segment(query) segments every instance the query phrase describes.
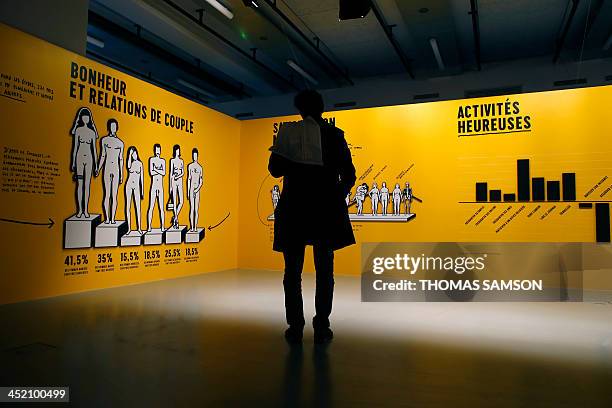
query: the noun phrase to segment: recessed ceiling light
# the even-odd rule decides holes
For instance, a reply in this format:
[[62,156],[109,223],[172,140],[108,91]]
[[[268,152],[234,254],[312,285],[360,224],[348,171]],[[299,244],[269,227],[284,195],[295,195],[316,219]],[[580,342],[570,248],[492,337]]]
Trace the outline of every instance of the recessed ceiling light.
[[217,0],[205,0],[206,2],[227,18],[229,19],[233,19],[234,15],[232,11],[226,6]]

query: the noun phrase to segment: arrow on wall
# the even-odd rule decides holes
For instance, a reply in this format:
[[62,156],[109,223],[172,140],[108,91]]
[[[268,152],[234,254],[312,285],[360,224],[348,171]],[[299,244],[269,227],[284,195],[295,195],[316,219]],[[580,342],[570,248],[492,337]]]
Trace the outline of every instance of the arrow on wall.
[[222,220],[218,223],[213,226],[208,226],[208,229],[209,231],[217,227],[223,223],[230,215],[230,212],[228,212],[228,213],[223,220]]
[[50,218],[49,217],[48,222],[44,222],[40,223],[27,221],[15,220],[0,218],[0,221],[3,222],[13,223],[26,225],[43,226],[48,226],[48,228],[51,228],[56,223]]

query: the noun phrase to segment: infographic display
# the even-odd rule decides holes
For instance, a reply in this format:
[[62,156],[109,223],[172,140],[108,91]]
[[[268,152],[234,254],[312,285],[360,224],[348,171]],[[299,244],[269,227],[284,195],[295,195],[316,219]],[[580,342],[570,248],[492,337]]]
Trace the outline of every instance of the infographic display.
[[3,120],[0,213],[3,273],[0,277],[0,304],[73,292],[227,269],[236,267],[238,231],[235,221],[238,211],[238,190],[233,188],[238,182],[240,123],[236,120],[6,26],[0,25],[2,59],[0,63],[0,108]]
[[[612,133],[612,119],[607,111],[612,102],[612,86],[451,101],[329,112],[323,116],[344,131],[357,172],[358,181],[346,200],[357,242],[596,242],[610,249],[610,205],[612,198],[612,150],[606,136]],[[269,250],[271,244],[274,207],[282,191],[282,180],[270,178],[267,172],[268,149],[282,124],[301,119],[293,116],[243,121],[241,145],[243,168],[240,178],[240,235],[239,265],[246,268],[283,269],[282,256]],[[339,273],[360,274],[359,244],[336,252],[336,269]],[[326,200],[313,191],[312,200]]]

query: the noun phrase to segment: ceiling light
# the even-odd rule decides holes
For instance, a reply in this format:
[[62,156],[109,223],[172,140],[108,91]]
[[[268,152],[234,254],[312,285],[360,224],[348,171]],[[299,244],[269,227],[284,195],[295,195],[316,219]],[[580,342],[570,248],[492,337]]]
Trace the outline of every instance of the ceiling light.
[[442,71],[446,68],[445,67],[439,48],[438,43],[436,38],[431,38],[430,37],[429,42],[432,48],[433,53],[438,65],[439,70]]
[[257,0],[242,0],[243,3],[246,7],[259,8],[259,3],[258,5]]
[[87,43],[91,44],[100,48],[104,48],[105,44],[103,41],[91,36],[87,35]]
[[227,18],[231,20],[234,16],[233,12],[226,6],[218,1],[219,0],[206,0],[206,2],[220,13],[224,15]]
[[287,59],[287,64],[304,78],[315,85],[318,85],[318,81],[308,73],[300,66],[295,62],[293,60],[289,59],[288,61]]
[[207,96],[211,98],[215,98],[217,96],[210,92],[203,89],[191,83],[180,78],[178,78],[176,82],[183,86],[184,86],[193,90],[199,93],[200,94]]

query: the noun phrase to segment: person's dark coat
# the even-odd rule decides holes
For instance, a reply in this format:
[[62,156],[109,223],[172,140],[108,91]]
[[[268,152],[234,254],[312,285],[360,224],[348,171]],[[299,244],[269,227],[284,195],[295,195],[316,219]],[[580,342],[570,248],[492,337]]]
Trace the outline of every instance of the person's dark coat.
[[345,198],[355,183],[356,177],[350,151],[344,138],[344,132],[320,119],[323,166],[296,163],[274,153],[270,156],[268,169],[273,177],[283,177],[283,187],[279,201],[275,210],[274,237],[273,250],[281,252],[294,245],[324,244],[335,250],[355,243]]

